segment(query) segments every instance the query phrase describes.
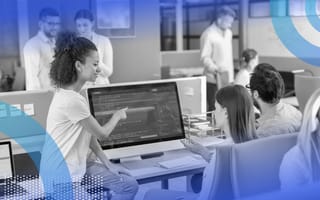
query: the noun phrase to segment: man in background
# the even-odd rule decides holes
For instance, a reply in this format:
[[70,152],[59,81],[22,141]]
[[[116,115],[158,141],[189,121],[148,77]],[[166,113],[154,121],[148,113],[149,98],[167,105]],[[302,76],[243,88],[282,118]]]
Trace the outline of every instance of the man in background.
[[301,112],[294,107],[288,104],[281,102],[284,92],[284,82],[280,74],[272,65],[266,63],[262,63],[257,65],[252,74],[250,80],[249,88],[255,101],[256,101],[261,111],[260,118],[257,119],[257,137],[264,137],[288,133],[293,133],[299,131],[301,126],[302,116]]
[[45,8],[40,11],[39,18],[39,30],[37,34],[29,40],[27,42],[23,50],[25,66],[26,78],[26,89],[31,90],[48,89],[52,88],[50,81],[49,75],[51,63],[53,60],[55,44],[55,39],[60,29],[60,16],[57,10],[50,8]]
[[[236,14],[234,10],[227,6],[222,6],[224,7],[219,8],[216,15],[216,19],[202,34],[200,40],[201,57],[201,61],[204,67],[204,74],[207,78],[207,97],[208,111],[214,110],[215,94],[218,88],[217,85],[217,73],[226,75],[226,80],[219,81],[229,83],[233,81],[234,77],[233,57],[232,48],[232,34],[231,27],[234,21]],[[223,76],[220,77],[223,79]]]

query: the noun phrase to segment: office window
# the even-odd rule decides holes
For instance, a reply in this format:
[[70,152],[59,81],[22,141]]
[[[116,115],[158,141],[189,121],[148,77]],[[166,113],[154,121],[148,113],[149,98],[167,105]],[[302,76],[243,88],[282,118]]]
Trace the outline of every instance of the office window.
[[269,1],[255,1],[251,0],[249,6],[249,16],[252,17],[270,17],[270,5]]
[[[160,0],[161,28],[161,50],[164,51],[173,50],[173,51],[196,50],[200,49],[200,37],[202,32],[211,24],[214,19],[215,12],[219,6],[227,5],[233,8],[239,14],[239,0]],[[232,28],[234,36],[234,53],[236,59],[238,54],[239,38],[239,22],[240,21],[236,20]],[[179,13],[179,8],[183,12],[181,17],[177,16]],[[178,40],[183,41],[180,45]]]
[[177,1],[175,0],[161,0],[160,3],[160,28],[161,34],[160,32],[161,40],[161,51],[169,51],[176,50],[176,7]]
[[183,48],[184,50],[188,50],[199,49],[200,47],[200,38],[201,34],[204,30],[207,27],[212,23],[214,16],[214,15],[216,8],[215,4],[211,1],[205,1],[197,2],[185,0],[183,3]]

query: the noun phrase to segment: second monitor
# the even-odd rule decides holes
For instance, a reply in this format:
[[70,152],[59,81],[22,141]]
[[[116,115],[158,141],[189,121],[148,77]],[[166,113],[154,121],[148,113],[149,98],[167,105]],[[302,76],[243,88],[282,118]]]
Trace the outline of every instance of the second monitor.
[[[181,113],[180,103],[176,83],[174,82],[163,82],[159,83],[149,83],[133,85],[108,86],[104,87],[88,89],[88,96],[91,112],[102,126],[109,121],[115,111],[123,108],[128,107],[126,120],[121,120],[111,134],[108,139],[99,142],[104,150],[119,148],[114,152],[109,154],[109,158],[115,158],[126,157],[132,155],[140,155],[168,150],[168,148],[174,148],[172,141],[176,141],[185,138],[185,135]],[[121,155],[121,148],[125,154]],[[157,148],[157,143],[160,144]]]

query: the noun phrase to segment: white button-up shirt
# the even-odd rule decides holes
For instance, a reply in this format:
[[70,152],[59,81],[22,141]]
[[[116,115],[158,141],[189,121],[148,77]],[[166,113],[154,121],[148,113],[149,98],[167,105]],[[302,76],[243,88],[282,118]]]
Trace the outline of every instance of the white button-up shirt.
[[51,40],[40,30],[37,35],[30,39],[26,44],[23,50],[24,56],[25,67],[26,77],[26,89],[31,90],[48,89],[52,88],[51,83],[49,76],[50,69],[51,67],[51,63],[53,60],[55,44],[55,40]]
[[96,46],[98,50],[100,60],[99,61],[99,66],[101,69],[101,73],[99,74],[95,83],[98,84],[109,84],[109,77],[113,72],[113,51],[111,43],[108,37],[107,37],[93,33],[92,37],[92,41]]
[[228,71],[229,82],[232,82],[234,78],[233,55],[232,48],[232,34],[231,30],[227,29],[228,30],[223,31],[218,28],[214,22],[213,24],[206,29],[202,34],[200,39],[201,51],[201,60],[205,68],[203,73],[207,76],[207,81],[212,83],[216,83],[215,75],[208,70],[211,69],[215,69],[216,66],[220,68],[224,71]]

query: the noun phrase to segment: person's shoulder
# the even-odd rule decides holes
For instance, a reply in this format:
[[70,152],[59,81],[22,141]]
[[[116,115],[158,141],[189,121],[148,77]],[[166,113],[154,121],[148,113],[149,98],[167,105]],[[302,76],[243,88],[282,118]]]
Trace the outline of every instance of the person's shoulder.
[[280,102],[281,105],[283,109],[282,110],[283,113],[281,114],[285,114],[287,116],[291,116],[291,118],[298,118],[296,119],[300,120],[302,119],[302,115],[301,111],[296,108],[295,107],[291,105],[286,103]]
[[109,36],[108,38],[107,36],[95,33],[95,35],[99,41],[106,41],[110,42]]
[[227,29],[226,32],[227,34],[232,36],[233,34],[231,29]]
[[39,45],[40,39],[38,35],[39,34],[35,35],[28,40],[27,41],[24,46],[24,48],[33,48]]
[[291,119],[287,118],[276,117],[274,118],[269,118],[265,120],[259,122],[259,127],[258,127],[256,132],[258,137],[260,138],[265,137],[276,135],[280,135],[283,134],[296,132],[299,130],[300,126],[301,125],[297,123]]
[[302,156],[300,156],[301,152],[298,146],[299,145],[295,145],[284,154],[281,164],[280,169],[285,171],[289,169],[287,168],[292,168],[294,166],[298,166],[297,163],[300,159],[298,159]]
[[215,38],[218,38],[218,35],[216,30],[212,30],[214,29],[210,26],[206,28],[202,33],[200,39],[203,41],[209,41],[213,42],[217,39]]
[[77,92],[70,90],[61,89],[57,89],[55,93],[55,96],[61,100],[68,104],[76,104],[86,102],[86,98]]
[[297,108],[292,105],[291,105],[287,103],[280,102],[284,107],[285,109],[292,110],[294,112],[302,113],[297,109]]
[[241,68],[237,74],[240,76],[250,77],[248,76],[250,76],[250,72],[249,74],[248,70],[242,69]]
[[293,146],[285,155],[284,154],[283,160],[287,162],[295,162],[299,160],[298,158],[300,158],[302,153],[298,145]]

